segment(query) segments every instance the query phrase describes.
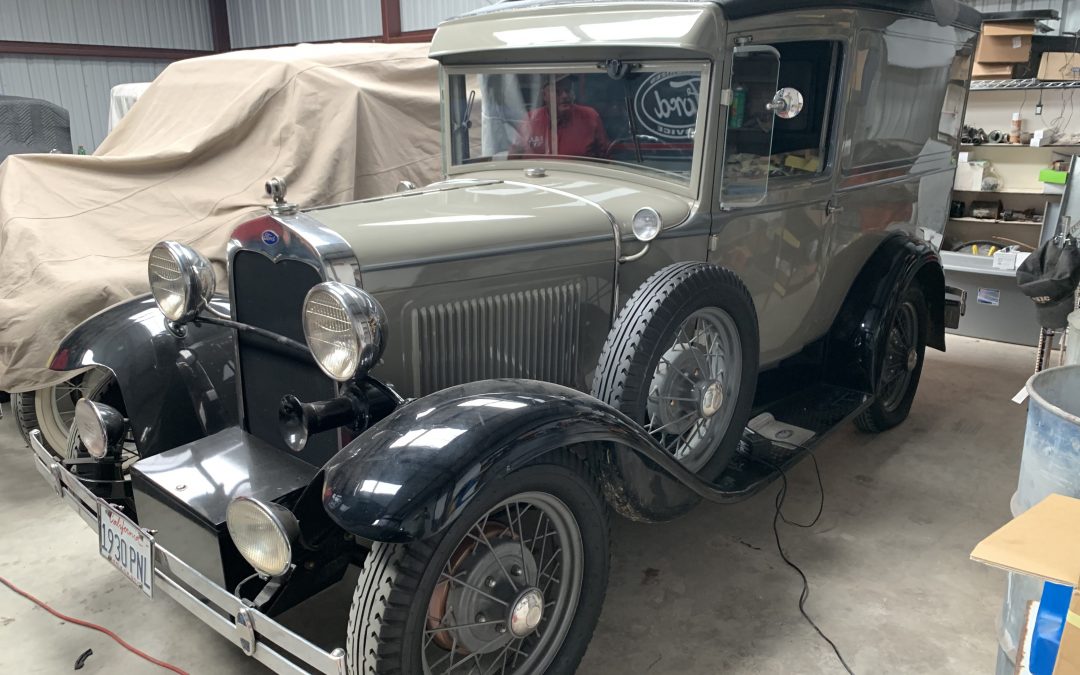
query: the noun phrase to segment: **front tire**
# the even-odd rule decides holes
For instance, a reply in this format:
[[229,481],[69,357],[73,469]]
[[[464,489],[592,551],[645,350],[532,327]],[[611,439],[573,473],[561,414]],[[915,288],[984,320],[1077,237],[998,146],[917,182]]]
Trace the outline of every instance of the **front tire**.
[[432,539],[400,545],[375,543],[366,559],[355,590],[348,624],[347,655],[350,675],[435,675],[471,672],[474,664],[480,672],[531,673],[573,673],[583,656],[598,619],[607,583],[609,564],[608,524],[606,507],[582,463],[566,452],[546,457],[487,486],[469,504],[455,522]]
[[14,408],[17,424],[25,442],[29,445],[29,431],[39,428],[45,448],[59,457],[71,457],[66,452],[76,404],[80,398],[91,396],[113,378],[105,368],[94,368],[61,383],[33,391],[15,394]]
[[856,427],[865,433],[879,433],[897,426],[907,418],[919,383],[924,361],[928,327],[928,312],[924,296],[919,288],[913,286],[906,290],[894,312],[888,332],[885,338],[879,382],[873,404],[853,420]]

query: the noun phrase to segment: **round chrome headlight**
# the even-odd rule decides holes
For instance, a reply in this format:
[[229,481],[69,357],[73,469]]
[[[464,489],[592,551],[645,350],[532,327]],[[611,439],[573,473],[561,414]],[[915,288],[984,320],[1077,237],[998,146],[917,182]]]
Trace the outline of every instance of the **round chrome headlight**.
[[237,497],[227,506],[226,522],[229,533],[240,554],[261,574],[271,577],[279,576],[288,571],[292,561],[292,545],[299,533],[299,525],[294,515],[282,505],[264,502],[248,497]]
[[76,404],[75,409],[74,422],[79,438],[87,452],[95,459],[104,459],[111,448],[117,447],[122,440],[125,428],[123,416],[110,406],[82,398]]
[[662,226],[662,220],[658,212],[654,209],[650,207],[644,207],[637,211],[633,217],[632,226],[633,233],[638,240],[644,242],[650,242],[657,237],[661,230]]
[[307,344],[320,368],[330,377],[339,381],[347,381],[359,373],[364,373],[377,363],[383,352],[387,330],[387,322],[383,308],[371,295],[350,285],[338,282],[324,282],[313,287],[306,296],[303,308],[303,326]]
[[171,321],[180,323],[190,320],[203,308],[213,295],[215,287],[215,276],[210,262],[194,249],[174,241],[163,241],[154,246],[149,257],[148,272],[151,291],[160,310]]

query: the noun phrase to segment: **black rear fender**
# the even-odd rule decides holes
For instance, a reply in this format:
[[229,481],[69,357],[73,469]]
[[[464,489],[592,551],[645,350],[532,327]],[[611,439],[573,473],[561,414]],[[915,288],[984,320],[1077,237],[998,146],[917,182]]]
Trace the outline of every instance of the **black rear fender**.
[[883,241],[865,264],[850,289],[827,339],[826,377],[835,384],[869,392],[875,391],[881,354],[893,314],[905,290],[914,283],[923,291],[930,317],[927,345],[941,350],[945,350],[945,290],[944,273],[938,255],[928,243],[898,231]]
[[[236,424],[235,352],[232,330],[208,324],[188,324],[183,327],[183,337],[170,331],[163,316],[151,296],[147,294],[116,304],[96,314],[72,330],[60,343],[50,362],[50,369],[58,371],[73,371],[96,365],[108,369],[117,380],[140,455],[146,457],[200,438]],[[222,297],[213,299],[215,306],[228,313],[228,301]]]

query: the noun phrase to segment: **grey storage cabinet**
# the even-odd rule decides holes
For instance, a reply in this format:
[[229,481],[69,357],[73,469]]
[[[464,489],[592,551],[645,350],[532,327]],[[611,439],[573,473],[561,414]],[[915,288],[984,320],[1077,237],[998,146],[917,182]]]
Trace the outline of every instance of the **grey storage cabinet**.
[[1036,346],[1040,332],[1034,303],[1020,291],[1016,283],[1015,271],[994,269],[992,257],[979,256],[942,251],[941,255],[947,284],[964,289],[968,294],[966,315],[961,318],[959,328],[946,331],[954,334],[1024,345]]

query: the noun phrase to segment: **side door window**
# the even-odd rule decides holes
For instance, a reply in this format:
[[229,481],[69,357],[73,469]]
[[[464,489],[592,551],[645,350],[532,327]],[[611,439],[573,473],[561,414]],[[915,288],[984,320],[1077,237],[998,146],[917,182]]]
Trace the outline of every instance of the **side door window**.
[[779,116],[775,121],[770,165],[772,178],[803,177],[825,173],[833,156],[831,151],[837,97],[842,69],[842,47],[841,42],[818,40],[774,44],[782,57],[778,85],[781,90],[796,90],[802,95],[803,107],[799,114],[791,117]]
[[793,177],[806,177],[826,172],[831,156],[833,120],[842,64],[842,45],[839,41],[818,40],[777,43],[768,46],[736,47],[732,59],[732,77],[721,198],[724,208],[751,206],[764,202],[769,181]]
[[761,203],[767,194],[775,114],[769,107],[776,94],[780,67],[780,53],[773,46],[737,46],[732,53],[730,98],[721,189],[721,205],[725,208],[751,206]]

